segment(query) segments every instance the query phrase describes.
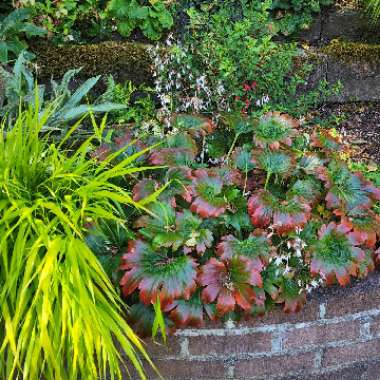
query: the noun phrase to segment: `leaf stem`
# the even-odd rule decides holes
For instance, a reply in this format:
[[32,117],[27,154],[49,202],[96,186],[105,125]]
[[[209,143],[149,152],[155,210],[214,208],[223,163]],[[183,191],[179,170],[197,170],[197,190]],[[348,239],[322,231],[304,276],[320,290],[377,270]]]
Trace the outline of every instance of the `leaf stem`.
[[269,170],[267,173],[264,189],[266,190],[269,183],[269,181],[271,177],[272,174]]
[[227,154],[225,161],[225,163],[227,163],[237,142],[238,138],[240,137],[240,133],[236,133],[233,141]]

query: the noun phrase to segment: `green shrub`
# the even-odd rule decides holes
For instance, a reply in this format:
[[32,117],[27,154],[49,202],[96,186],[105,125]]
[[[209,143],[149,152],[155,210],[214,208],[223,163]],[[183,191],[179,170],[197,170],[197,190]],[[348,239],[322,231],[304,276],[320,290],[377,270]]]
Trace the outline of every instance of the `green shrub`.
[[184,41],[168,40],[168,52],[160,50],[155,53],[155,87],[165,111],[218,113],[232,110],[252,114],[264,113],[270,110],[278,110],[300,115],[305,113],[310,107],[314,107],[335,90],[322,81],[313,91],[300,92],[300,88],[304,87],[313,68],[300,58],[296,44],[274,42],[273,36],[277,35],[270,16],[269,8],[270,2],[266,2],[259,6],[253,7],[247,6],[243,8],[243,19],[233,22],[228,16],[231,10],[226,7],[211,15],[206,24],[197,29],[198,19],[204,15],[194,11],[192,23],[195,27],[184,37]]
[[[17,9],[5,16],[0,16],[0,63],[5,62],[18,56],[23,50],[27,48],[27,44],[23,39],[23,37],[29,38],[38,36],[42,36],[46,34],[46,31],[30,22],[32,17],[32,11],[29,9]],[[30,58],[31,53],[28,53]]]
[[170,11],[166,8],[165,3],[161,0],[154,1],[138,0],[111,0],[106,10],[115,18],[118,32],[123,36],[128,37],[132,31],[139,27],[145,36],[152,40],[158,40],[162,35],[163,31],[171,28],[173,24],[173,19]]
[[117,213],[116,203],[140,207],[138,202],[133,201],[127,187],[122,185],[132,174],[144,169],[135,168],[135,161],[143,152],[122,159],[115,163],[127,148],[120,150],[100,164],[88,156],[104,133],[105,119],[99,127],[93,120],[94,133],[75,150],[65,150],[64,146],[79,124],[73,126],[59,146],[49,141],[49,135],[41,136],[43,128],[50,115],[49,110],[42,114],[32,109],[19,114],[15,121],[3,122],[0,132],[0,306],[0,378],[5,379],[23,378],[34,379],[91,379],[122,378],[122,371],[126,364],[122,356],[123,351],[131,365],[135,367],[141,378],[145,378],[139,355],[152,364],[139,340],[125,321],[125,310],[118,295],[96,257],[85,243],[85,236],[90,225],[95,225],[102,220],[111,220],[117,224],[123,223]]
[[298,31],[308,29],[311,25],[314,15],[322,11],[322,7],[330,5],[334,3],[334,0],[273,0],[271,7],[275,14],[280,31],[284,34],[288,35]]

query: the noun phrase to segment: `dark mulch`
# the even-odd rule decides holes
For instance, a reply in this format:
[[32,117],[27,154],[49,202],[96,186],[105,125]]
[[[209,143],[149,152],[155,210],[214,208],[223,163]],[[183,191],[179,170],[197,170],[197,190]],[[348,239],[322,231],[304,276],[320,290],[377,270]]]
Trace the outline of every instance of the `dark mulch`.
[[362,104],[357,104],[353,103],[344,105],[338,104],[324,106],[319,110],[321,117],[327,117],[333,115],[344,118],[342,120],[337,128],[345,137],[346,141],[350,142],[355,147],[355,159],[374,161],[380,164],[380,103]]

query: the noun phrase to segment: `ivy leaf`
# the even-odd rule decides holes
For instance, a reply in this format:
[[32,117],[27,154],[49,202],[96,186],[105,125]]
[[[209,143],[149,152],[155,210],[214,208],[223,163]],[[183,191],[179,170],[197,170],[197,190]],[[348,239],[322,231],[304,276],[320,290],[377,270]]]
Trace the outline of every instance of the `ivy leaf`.
[[260,236],[250,235],[247,239],[243,240],[238,239],[232,235],[229,235],[222,237],[222,241],[218,244],[217,249],[217,253],[221,258],[223,260],[229,260],[236,256],[237,257],[244,257],[250,260],[257,265],[257,270],[261,272],[264,266],[264,263],[269,256],[271,249],[270,245],[266,236]]
[[306,292],[298,284],[295,280],[284,275],[282,271],[279,271],[277,267],[272,263],[265,270],[263,274],[264,280],[264,290],[270,295],[272,300],[277,304],[284,303],[284,312],[295,312],[299,311],[306,301]]
[[198,278],[199,285],[206,287],[202,290],[201,297],[203,302],[208,303],[212,303],[216,301],[216,309],[218,314],[221,315],[234,311],[236,306],[240,307],[244,310],[249,310],[255,302],[256,296],[254,287],[262,287],[262,277],[253,262],[243,257],[233,257],[232,259],[224,262],[211,258],[201,269]]
[[229,186],[241,186],[242,182],[242,177],[241,173],[238,169],[234,169],[227,166],[222,166],[217,168],[213,168],[212,171],[216,176],[219,176],[222,180],[224,185]]
[[123,255],[121,269],[126,271],[120,282],[121,288],[124,296],[127,297],[135,291],[139,290],[140,301],[147,305],[156,302],[158,298],[164,310],[166,305],[171,303],[176,299],[183,299],[188,300],[196,288],[196,269],[197,265],[193,259],[185,255],[174,257],[169,257],[163,249],[159,252],[154,251],[149,244],[141,240],[134,240],[129,243],[128,252]]
[[343,286],[347,285],[350,281],[350,276],[358,276],[359,265],[365,258],[365,254],[363,250],[357,246],[360,244],[352,233],[348,233],[348,229],[342,225],[337,226],[333,221],[327,225],[323,225],[319,231],[319,239],[315,245],[311,247],[312,259],[310,269],[312,275],[320,275],[325,279],[328,285],[335,283],[335,279]]
[[294,230],[298,227],[302,228],[310,218],[311,207],[300,198],[293,198],[283,201],[276,197],[266,190],[258,190],[248,201],[248,211],[253,225],[257,227],[267,227],[272,223],[274,227],[279,234],[283,234]]
[[240,232],[241,230],[251,231],[253,227],[252,226],[247,210],[238,210],[238,211],[232,214],[229,213],[225,215],[225,223],[227,227],[231,226],[236,230]]
[[254,124],[252,118],[238,114],[224,114],[223,117],[224,122],[234,131],[235,135],[239,135],[246,134],[252,132]]
[[224,184],[222,178],[216,174],[212,170],[198,169],[193,173],[194,179],[194,199],[190,207],[191,211],[198,213],[202,218],[217,217],[225,212],[227,204],[223,194],[223,186]]
[[257,166],[268,173],[275,174],[283,174],[289,172],[292,165],[292,157],[285,153],[280,151],[273,151],[265,150],[261,152],[254,152],[253,162],[257,164]]
[[327,207],[337,209],[351,210],[358,207],[363,208],[370,208],[372,205],[374,200],[380,200],[380,189],[376,188],[372,183],[366,180],[359,174],[355,174],[351,173],[345,164],[336,161],[332,161],[329,166],[326,172],[321,174],[321,179],[325,181],[327,189],[329,190],[326,196]]
[[278,112],[269,112],[261,117],[257,125],[254,129],[254,143],[258,146],[262,148],[268,147],[272,149],[279,149],[281,144],[284,144],[290,146],[292,143],[292,138],[294,134],[294,128],[298,128],[299,124],[298,120],[294,119],[288,115],[282,114]]
[[150,163],[153,165],[165,165],[172,166],[183,165],[187,165],[195,160],[195,155],[193,151],[187,148],[162,148],[152,152],[149,158]]

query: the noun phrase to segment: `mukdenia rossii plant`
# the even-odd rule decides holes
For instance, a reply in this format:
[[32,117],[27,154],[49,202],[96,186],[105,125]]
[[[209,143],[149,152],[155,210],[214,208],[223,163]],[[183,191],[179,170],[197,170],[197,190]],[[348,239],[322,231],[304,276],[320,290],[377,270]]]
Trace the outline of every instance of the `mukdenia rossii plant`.
[[[137,180],[133,192],[133,199],[138,200],[147,197],[163,185],[167,185],[154,206],[149,207],[149,214],[139,217],[131,227],[135,234],[122,257],[123,276],[120,283],[126,299],[135,304],[132,308],[132,319],[138,319],[140,327],[149,325],[149,309],[159,300],[168,322],[178,326],[201,326],[207,318],[241,318],[264,311],[273,304],[283,304],[286,312],[298,311],[305,302],[307,292],[320,285],[338,283],[345,286],[352,277],[365,277],[374,267],[375,251],[380,233],[380,219],[371,209],[380,198],[380,191],[359,174],[350,171],[344,159],[350,153],[337,136],[316,126],[308,133],[300,127],[298,120],[277,112],[272,112],[257,118],[240,115],[225,116],[229,128],[222,131],[206,118],[201,116],[178,114],[171,118],[172,125],[178,132],[145,156],[143,161],[163,167]],[[219,152],[218,161],[210,160],[210,152]],[[110,155],[113,148],[111,143],[107,148]],[[123,139],[118,137],[119,147]],[[200,154],[204,154],[203,160],[199,160]]]

